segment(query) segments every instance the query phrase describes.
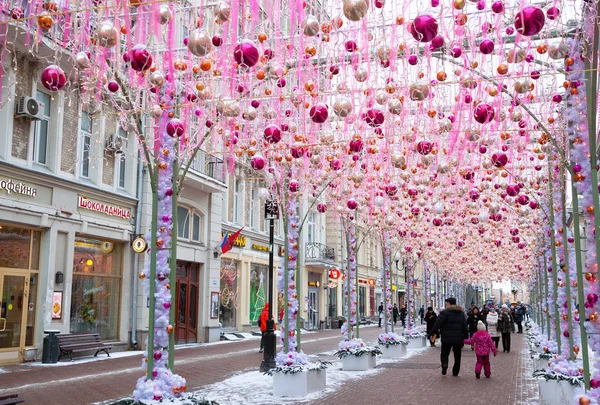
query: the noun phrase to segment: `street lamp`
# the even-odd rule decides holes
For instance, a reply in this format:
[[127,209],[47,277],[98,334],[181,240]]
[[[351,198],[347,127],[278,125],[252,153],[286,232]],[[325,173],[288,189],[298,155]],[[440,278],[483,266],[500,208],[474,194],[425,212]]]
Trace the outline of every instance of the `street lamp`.
[[268,292],[268,300],[269,304],[268,313],[268,319],[266,323],[266,330],[264,339],[264,356],[260,368],[261,372],[267,371],[276,367],[275,361],[276,341],[276,337],[274,328],[273,309],[273,278],[274,256],[274,221],[279,218],[279,212],[277,200],[272,196],[265,201],[265,219],[269,220],[269,269]]

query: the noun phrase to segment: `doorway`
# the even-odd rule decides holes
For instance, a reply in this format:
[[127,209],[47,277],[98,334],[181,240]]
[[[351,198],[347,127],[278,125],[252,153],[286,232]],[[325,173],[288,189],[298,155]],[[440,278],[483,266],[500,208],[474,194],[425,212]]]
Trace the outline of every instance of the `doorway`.
[[199,273],[200,265],[196,263],[178,261],[176,267],[176,309],[175,314],[176,320],[176,334],[175,339],[178,344],[187,343],[197,343],[198,300],[199,284]]
[[319,328],[319,315],[318,290],[310,288],[309,291],[308,313],[309,329],[313,330]]
[[29,302],[29,276],[14,272],[0,271],[0,362],[7,361],[22,361],[22,350],[26,344],[26,337],[29,332],[27,325],[27,318]]

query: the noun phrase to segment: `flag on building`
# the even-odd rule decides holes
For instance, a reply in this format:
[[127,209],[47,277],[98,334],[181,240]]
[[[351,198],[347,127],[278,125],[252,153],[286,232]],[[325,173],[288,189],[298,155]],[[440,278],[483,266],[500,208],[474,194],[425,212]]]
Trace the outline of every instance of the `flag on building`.
[[221,249],[223,255],[232,249],[235,242],[238,237],[243,229],[243,227],[242,227],[232,235],[231,235],[227,232],[221,245]]

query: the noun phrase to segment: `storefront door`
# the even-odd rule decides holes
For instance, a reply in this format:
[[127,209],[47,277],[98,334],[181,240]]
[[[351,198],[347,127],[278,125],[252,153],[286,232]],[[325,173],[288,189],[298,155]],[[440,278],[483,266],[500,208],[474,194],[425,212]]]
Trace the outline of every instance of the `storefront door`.
[[192,343],[197,342],[198,295],[199,287],[199,264],[186,262],[177,262],[176,276],[176,337],[175,339],[177,343]]
[[309,329],[318,329],[319,325],[319,315],[318,311],[319,307],[318,298],[318,290],[314,289],[309,289],[308,315],[309,325]]
[[27,330],[26,321],[29,291],[29,280],[27,276],[17,273],[0,271],[0,363],[7,362],[22,361],[22,350],[25,346]]

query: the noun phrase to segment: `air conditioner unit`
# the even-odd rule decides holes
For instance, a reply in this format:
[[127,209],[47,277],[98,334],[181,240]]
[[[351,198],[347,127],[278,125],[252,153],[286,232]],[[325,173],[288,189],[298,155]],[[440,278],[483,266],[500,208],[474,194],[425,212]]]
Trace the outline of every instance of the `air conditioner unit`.
[[127,140],[126,138],[115,134],[113,134],[106,139],[105,150],[109,152],[113,152],[118,154],[120,153],[124,153],[125,147],[126,149]]
[[26,96],[18,98],[15,108],[15,116],[18,118],[25,118],[33,120],[39,120],[43,119],[43,115],[44,103],[41,102],[34,98]]

